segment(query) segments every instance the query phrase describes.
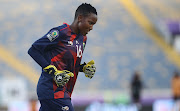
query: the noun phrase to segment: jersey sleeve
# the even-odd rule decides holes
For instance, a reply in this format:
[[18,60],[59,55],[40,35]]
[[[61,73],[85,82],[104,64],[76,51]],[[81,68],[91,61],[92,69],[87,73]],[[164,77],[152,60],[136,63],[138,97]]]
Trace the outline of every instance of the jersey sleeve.
[[52,29],[46,34],[42,37],[33,43],[30,49],[28,50],[28,54],[43,68],[51,64],[50,63],[44,56],[47,50],[48,51],[50,50],[57,45],[60,39],[61,39],[60,36],[59,32],[57,28],[54,28]]
[[33,46],[42,53],[43,53],[48,50],[49,50],[58,44],[60,37],[59,30],[56,28],[51,29],[47,34],[46,34],[41,38],[34,42],[32,45]]

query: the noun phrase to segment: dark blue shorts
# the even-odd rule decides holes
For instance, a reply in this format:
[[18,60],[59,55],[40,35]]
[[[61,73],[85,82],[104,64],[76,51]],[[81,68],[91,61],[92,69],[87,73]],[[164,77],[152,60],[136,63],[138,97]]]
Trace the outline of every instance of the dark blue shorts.
[[71,99],[56,99],[50,100],[52,99],[47,99],[45,100],[40,100],[40,104],[41,104],[39,111],[74,111],[71,101]]

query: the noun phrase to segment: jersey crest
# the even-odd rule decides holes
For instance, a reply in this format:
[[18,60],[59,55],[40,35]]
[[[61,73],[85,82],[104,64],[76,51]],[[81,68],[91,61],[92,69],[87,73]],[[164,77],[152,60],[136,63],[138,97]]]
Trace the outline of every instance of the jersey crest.
[[51,30],[53,31],[49,31],[51,32],[47,34],[47,37],[51,42],[55,40],[59,35],[59,31],[57,30]]

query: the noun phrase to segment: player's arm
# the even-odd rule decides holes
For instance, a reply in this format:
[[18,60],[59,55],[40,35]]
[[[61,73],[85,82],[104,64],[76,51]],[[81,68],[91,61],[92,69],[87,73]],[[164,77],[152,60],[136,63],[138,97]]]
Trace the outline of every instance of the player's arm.
[[61,70],[63,71],[57,70],[57,68],[53,65],[49,65],[49,64],[45,58],[41,55],[39,51],[33,47],[31,47],[28,52],[31,56],[43,69],[43,70],[49,74],[51,74],[54,80],[58,87],[60,86],[64,86],[69,80],[71,76],[72,77],[75,75],[71,72],[66,70]]
[[94,64],[95,64],[94,60],[89,61],[86,65],[85,61],[84,63],[80,65],[80,69],[79,70],[80,72],[84,72],[85,76],[91,79],[94,75],[96,71],[96,68]]
[[59,34],[58,29],[54,28],[56,29],[51,29],[47,34],[38,40],[34,42],[30,49],[29,48],[28,53],[43,69],[43,70],[49,74],[51,74],[58,87],[60,86],[64,86],[69,80],[71,76],[72,77],[75,75],[71,72],[66,70],[61,70],[63,71],[57,70],[57,68],[53,65],[51,65],[51,61],[47,59],[50,59],[50,57],[48,58],[44,56],[48,51],[49,50],[52,48],[54,48],[54,46],[58,44],[59,40],[57,39],[62,39],[59,36]]
[[37,63],[43,68],[49,65],[49,63],[44,57],[41,53],[41,52],[37,50],[33,45],[28,51],[28,53],[36,62]]
[[44,68],[49,65],[51,64],[50,58],[46,57],[46,58],[44,57],[48,50],[51,50],[49,49],[53,48],[53,46],[57,45],[59,40],[58,41],[59,37],[58,39],[59,35],[59,32],[57,28],[54,28],[52,29],[46,34],[42,37],[33,43],[29,50],[28,49],[28,54],[43,68]]

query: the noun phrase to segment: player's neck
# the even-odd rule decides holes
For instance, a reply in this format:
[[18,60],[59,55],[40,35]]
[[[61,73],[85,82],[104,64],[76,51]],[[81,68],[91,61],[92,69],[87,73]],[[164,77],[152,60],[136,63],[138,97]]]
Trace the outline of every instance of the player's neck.
[[77,34],[79,34],[79,30],[77,24],[73,22],[70,26],[70,27],[72,31],[73,32]]

